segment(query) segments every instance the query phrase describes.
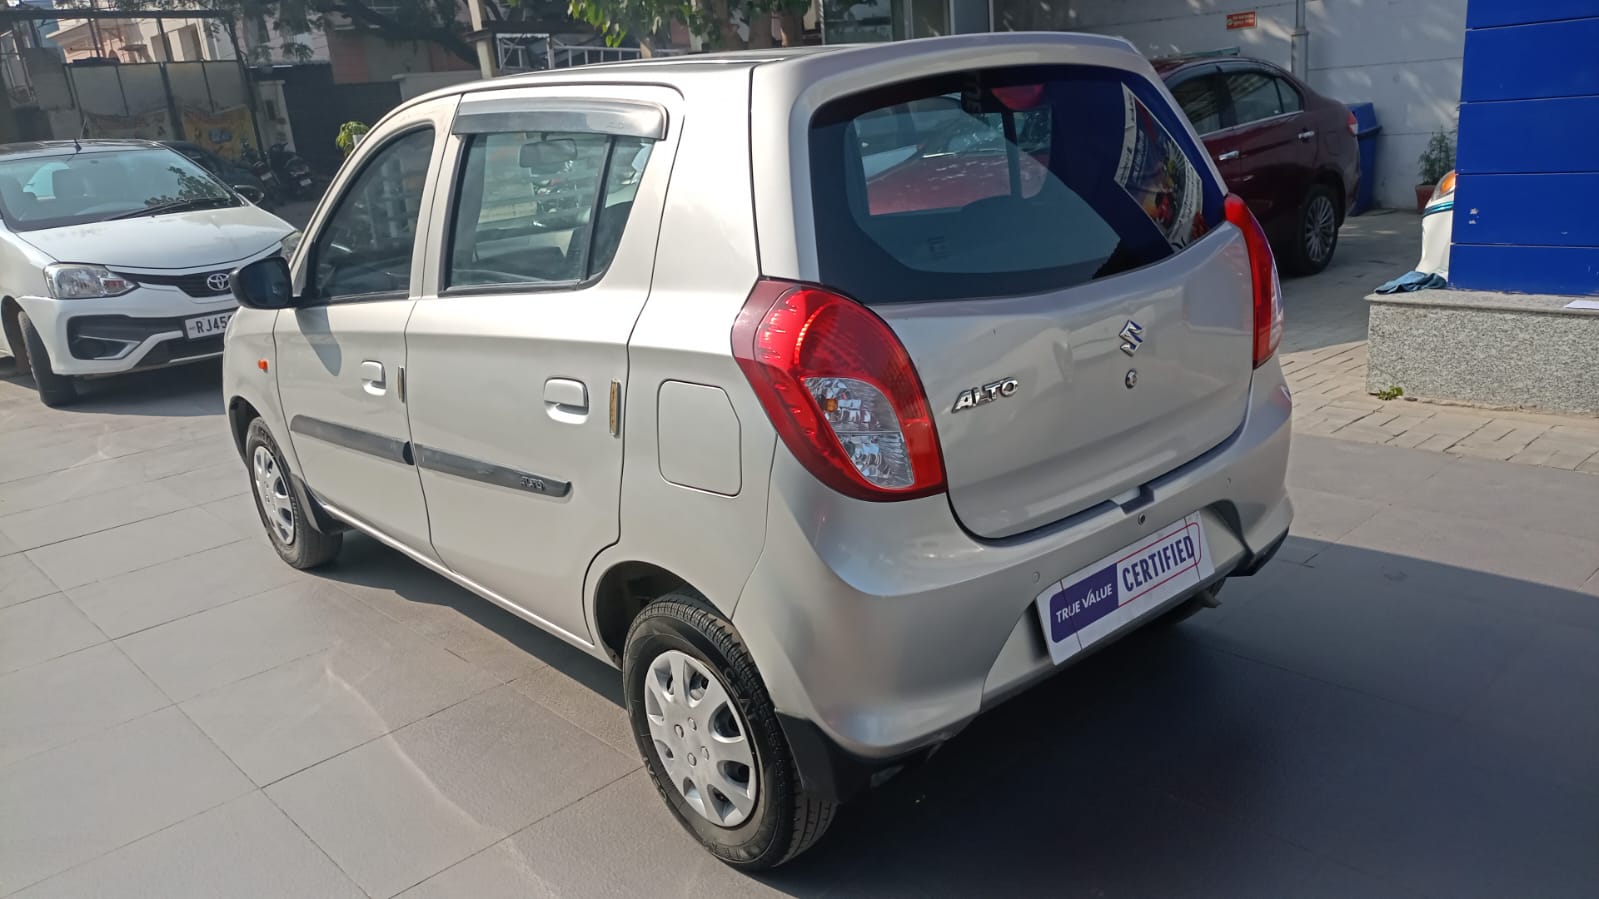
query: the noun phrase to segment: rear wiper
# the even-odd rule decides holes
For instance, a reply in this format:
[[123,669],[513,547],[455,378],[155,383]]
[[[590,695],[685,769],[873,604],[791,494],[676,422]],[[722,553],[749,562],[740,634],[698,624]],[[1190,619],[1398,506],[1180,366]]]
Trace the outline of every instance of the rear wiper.
[[213,208],[232,204],[232,198],[223,196],[201,198],[190,198],[153,205],[111,216],[106,220],[116,220],[142,216],[150,216],[174,212]]

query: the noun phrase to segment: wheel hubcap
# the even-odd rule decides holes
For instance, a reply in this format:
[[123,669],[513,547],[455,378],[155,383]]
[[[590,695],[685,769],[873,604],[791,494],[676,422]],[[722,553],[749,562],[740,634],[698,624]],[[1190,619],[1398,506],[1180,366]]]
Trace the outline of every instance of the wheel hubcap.
[[755,807],[759,786],[747,725],[720,679],[702,662],[678,650],[661,652],[649,666],[644,681],[645,711],[656,755],[670,783],[697,813],[718,826],[733,827],[745,822]]
[[284,545],[292,544],[295,535],[296,520],[287,482],[273,454],[264,446],[258,446],[254,451],[252,465],[258,504],[271,532]]
[[1307,254],[1311,260],[1319,264],[1330,255],[1336,239],[1336,214],[1331,201],[1324,196],[1317,196],[1312,199],[1306,216],[1305,231],[1305,243]]

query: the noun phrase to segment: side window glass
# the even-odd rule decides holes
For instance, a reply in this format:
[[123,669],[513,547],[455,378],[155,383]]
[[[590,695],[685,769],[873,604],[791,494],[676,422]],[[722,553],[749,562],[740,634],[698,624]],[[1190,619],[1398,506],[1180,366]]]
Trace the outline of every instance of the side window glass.
[[1297,89],[1285,79],[1277,78],[1276,82],[1283,112],[1291,113],[1303,111],[1303,100]]
[[420,207],[434,141],[432,128],[406,134],[384,147],[366,163],[317,237],[311,256],[314,273],[313,285],[319,298],[329,302],[375,295],[406,294],[409,290]]
[[1223,126],[1220,95],[1216,89],[1215,78],[1207,75],[1190,79],[1177,85],[1173,90],[1173,94],[1183,111],[1198,133],[1205,134],[1221,130]]
[[652,145],[651,141],[592,134],[514,132],[471,136],[456,193],[445,289],[502,285],[565,286],[603,274],[614,256]]
[[1282,113],[1283,109],[1274,78],[1262,72],[1236,72],[1226,76],[1229,91],[1231,95],[1237,124],[1242,125],[1272,117]]

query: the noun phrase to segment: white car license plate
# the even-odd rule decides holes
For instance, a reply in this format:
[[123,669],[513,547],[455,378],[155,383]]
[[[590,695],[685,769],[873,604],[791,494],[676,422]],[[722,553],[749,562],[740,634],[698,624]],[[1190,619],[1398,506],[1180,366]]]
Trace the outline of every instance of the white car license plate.
[[224,331],[234,312],[228,311],[189,319],[185,321],[186,334],[189,339],[199,339],[219,335]]
[[1049,586],[1037,596],[1036,603],[1052,659],[1057,665],[1129,622],[1143,616],[1166,601],[1195,587],[1215,573],[1199,514],[1195,513]]

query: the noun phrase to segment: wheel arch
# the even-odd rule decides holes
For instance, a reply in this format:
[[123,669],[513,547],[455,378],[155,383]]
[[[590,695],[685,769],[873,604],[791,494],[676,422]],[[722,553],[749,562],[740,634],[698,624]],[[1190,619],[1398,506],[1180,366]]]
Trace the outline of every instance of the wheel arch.
[[227,412],[229,429],[240,457],[244,459],[246,436],[250,423],[255,419],[261,417],[259,411],[247,400],[239,396],[235,396],[227,403]]
[[26,349],[23,344],[20,322],[21,305],[11,296],[0,297],[0,332],[4,337],[12,355],[20,365],[26,356]]
[[647,561],[632,560],[614,563],[600,576],[594,591],[594,616],[596,641],[614,663],[620,666],[628,632],[635,618],[650,602],[672,592],[685,590],[703,596],[689,581],[664,567]]
[[1346,216],[1348,198],[1345,184],[1342,177],[1335,170],[1328,168],[1323,168],[1317,171],[1314,183],[1328,187],[1335,195],[1335,211],[1338,225],[1342,225]]

